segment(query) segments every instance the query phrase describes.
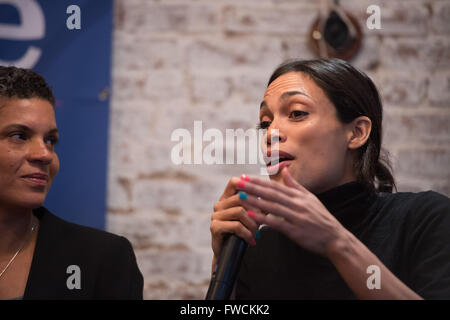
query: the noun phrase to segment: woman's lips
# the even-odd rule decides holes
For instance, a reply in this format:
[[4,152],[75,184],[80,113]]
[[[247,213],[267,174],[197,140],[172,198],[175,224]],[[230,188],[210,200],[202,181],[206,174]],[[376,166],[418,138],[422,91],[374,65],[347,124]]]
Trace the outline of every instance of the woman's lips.
[[[266,169],[268,174],[270,175],[274,175],[281,171],[284,167],[288,167],[295,159],[295,157],[289,153],[283,150],[274,150],[268,149],[266,154],[267,156],[267,160]],[[276,152],[271,152],[274,151]],[[274,153],[276,154],[271,154]]]
[[23,176],[21,177],[30,183],[37,186],[46,186],[48,182],[48,175],[44,174],[36,173],[38,174],[32,174]]
[[294,160],[284,160],[284,161],[277,163],[273,164],[268,164],[266,167],[266,169],[269,175],[275,175],[280,172],[284,167],[288,167],[293,161]]
[[[279,158],[288,158],[289,160],[294,159],[294,156],[289,153],[282,150],[274,150],[276,154],[277,154]],[[270,158],[272,157],[272,150],[270,149],[268,149],[266,153],[267,157]],[[274,157],[276,156],[275,154]]]

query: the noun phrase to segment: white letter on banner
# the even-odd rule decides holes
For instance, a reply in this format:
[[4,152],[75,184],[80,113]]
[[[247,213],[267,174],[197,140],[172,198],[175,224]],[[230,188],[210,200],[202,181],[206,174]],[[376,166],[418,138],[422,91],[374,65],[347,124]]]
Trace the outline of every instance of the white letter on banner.
[[[8,4],[13,6],[18,10],[21,22],[22,24],[18,25],[0,23],[0,38],[10,40],[35,40],[42,39],[45,34],[45,20],[44,15],[40,6],[35,0],[0,0],[0,4]],[[33,68],[37,63],[41,55],[41,49],[31,45],[23,56],[16,60],[10,61],[0,60],[0,65],[12,65],[23,68]]]

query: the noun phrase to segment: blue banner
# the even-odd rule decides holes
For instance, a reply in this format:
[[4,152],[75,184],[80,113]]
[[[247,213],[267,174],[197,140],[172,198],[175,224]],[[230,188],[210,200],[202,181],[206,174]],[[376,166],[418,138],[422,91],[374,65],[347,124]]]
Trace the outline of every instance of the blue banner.
[[55,214],[69,221],[101,229],[105,228],[109,109],[113,5],[112,0],[93,1],[89,0],[0,0],[0,64],[31,68],[44,76],[53,90],[56,100],[55,113],[60,136],[60,141],[56,148],[60,161],[60,171],[55,180],[44,205]]

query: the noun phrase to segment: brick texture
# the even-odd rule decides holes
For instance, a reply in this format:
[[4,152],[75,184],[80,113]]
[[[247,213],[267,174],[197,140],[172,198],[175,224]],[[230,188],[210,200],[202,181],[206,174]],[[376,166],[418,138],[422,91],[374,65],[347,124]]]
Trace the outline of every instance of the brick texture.
[[[293,0],[196,0],[115,0],[113,64],[113,80],[110,127],[107,230],[128,237],[134,246],[140,268],[145,277],[145,299],[204,299],[209,281],[212,257],[209,227],[211,213],[228,180],[243,173],[258,174],[259,165],[176,165],[169,159],[175,142],[169,139],[176,128],[184,128],[193,133],[194,121],[203,121],[203,132],[209,128],[217,128],[225,135],[225,129],[253,128],[257,122],[258,106],[270,74],[278,64],[289,58],[314,58],[308,46],[307,33],[319,10],[319,1]],[[351,63],[368,73],[380,90],[384,106],[384,147],[390,152],[399,191],[433,190],[450,195],[450,10],[450,0],[345,0],[340,3],[360,21],[364,37],[361,50]],[[367,7],[374,4],[381,8],[381,30],[370,30],[366,27]]]

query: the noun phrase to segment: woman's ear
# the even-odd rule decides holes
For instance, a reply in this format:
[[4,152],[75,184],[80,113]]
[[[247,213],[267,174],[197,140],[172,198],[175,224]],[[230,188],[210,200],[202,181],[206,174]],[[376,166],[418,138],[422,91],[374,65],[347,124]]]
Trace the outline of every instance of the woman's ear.
[[365,144],[369,137],[371,132],[372,124],[371,120],[366,116],[361,116],[354,119],[349,125],[350,127],[348,146],[349,149],[357,149]]

